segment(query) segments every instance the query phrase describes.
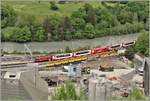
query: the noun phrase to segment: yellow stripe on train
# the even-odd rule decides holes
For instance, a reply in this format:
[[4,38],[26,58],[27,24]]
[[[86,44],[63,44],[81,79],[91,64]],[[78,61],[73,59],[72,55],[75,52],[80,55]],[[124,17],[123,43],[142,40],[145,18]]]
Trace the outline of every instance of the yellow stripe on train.
[[58,65],[69,63],[80,61],[86,60],[88,58],[85,56],[81,56],[79,57],[75,57],[62,60],[53,61],[49,61],[49,64],[48,62],[47,67]]

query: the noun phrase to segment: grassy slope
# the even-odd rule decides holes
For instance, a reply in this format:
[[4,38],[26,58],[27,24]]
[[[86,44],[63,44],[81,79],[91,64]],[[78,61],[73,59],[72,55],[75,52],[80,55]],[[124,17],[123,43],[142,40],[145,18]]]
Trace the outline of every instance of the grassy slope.
[[[78,4],[72,3],[60,4],[56,4],[59,6],[59,10],[57,11],[52,11],[50,8],[50,3],[47,1],[41,1],[39,4],[38,1],[4,1],[1,3],[5,4],[9,4],[12,5],[16,12],[17,10],[17,13],[22,14],[28,14],[35,15],[39,20],[44,18],[44,17],[48,15],[61,16],[67,16],[65,15],[69,16],[72,12],[77,10],[79,8],[83,7],[83,5],[87,2],[76,3]],[[89,3],[93,5],[93,7],[96,7],[101,5],[102,4],[98,1],[86,1]]]

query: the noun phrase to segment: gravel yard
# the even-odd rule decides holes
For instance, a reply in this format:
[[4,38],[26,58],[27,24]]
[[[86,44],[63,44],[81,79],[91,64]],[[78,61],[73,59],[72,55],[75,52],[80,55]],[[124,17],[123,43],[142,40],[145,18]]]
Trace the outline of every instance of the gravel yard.
[[112,57],[98,58],[97,60],[89,61],[82,62],[82,66],[85,67],[91,67],[93,69],[97,69],[100,65],[105,66],[112,66],[116,69],[125,69],[130,67],[129,63],[127,63],[123,62],[121,58],[116,56],[114,56]]

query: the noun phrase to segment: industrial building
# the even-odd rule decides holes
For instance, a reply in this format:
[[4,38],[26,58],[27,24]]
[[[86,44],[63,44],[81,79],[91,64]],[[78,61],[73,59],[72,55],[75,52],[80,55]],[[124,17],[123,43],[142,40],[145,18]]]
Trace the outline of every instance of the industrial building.
[[1,80],[1,91],[2,95],[1,93],[2,100],[12,99],[13,100],[25,100],[23,99],[28,100],[48,100],[48,86],[46,82],[42,79],[41,78],[38,73],[39,72],[34,71],[30,69],[31,70],[23,71],[19,71],[15,72],[15,71],[6,72],[3,76]]

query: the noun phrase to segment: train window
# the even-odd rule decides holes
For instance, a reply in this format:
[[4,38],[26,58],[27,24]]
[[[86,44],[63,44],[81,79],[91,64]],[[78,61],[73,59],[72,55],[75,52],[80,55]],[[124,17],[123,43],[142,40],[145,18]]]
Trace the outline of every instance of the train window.
[[128,42],[130,43],[125,43],[125,45],[133,44],[135,42]]
[[116,46],[111,46],[111,48],[116,48],[121,46],[119,45],[114,45]]
[[77,52],[76,55],[79,55],[89,53],[89,51],[84,51],[80,52]]
[[16,75],[9,75],[10,78],[12,78],[16,77]]
[[55,56],[58,58],[63,57],[67,57],[71,55],[69,54],[64,54],[60,55]]

